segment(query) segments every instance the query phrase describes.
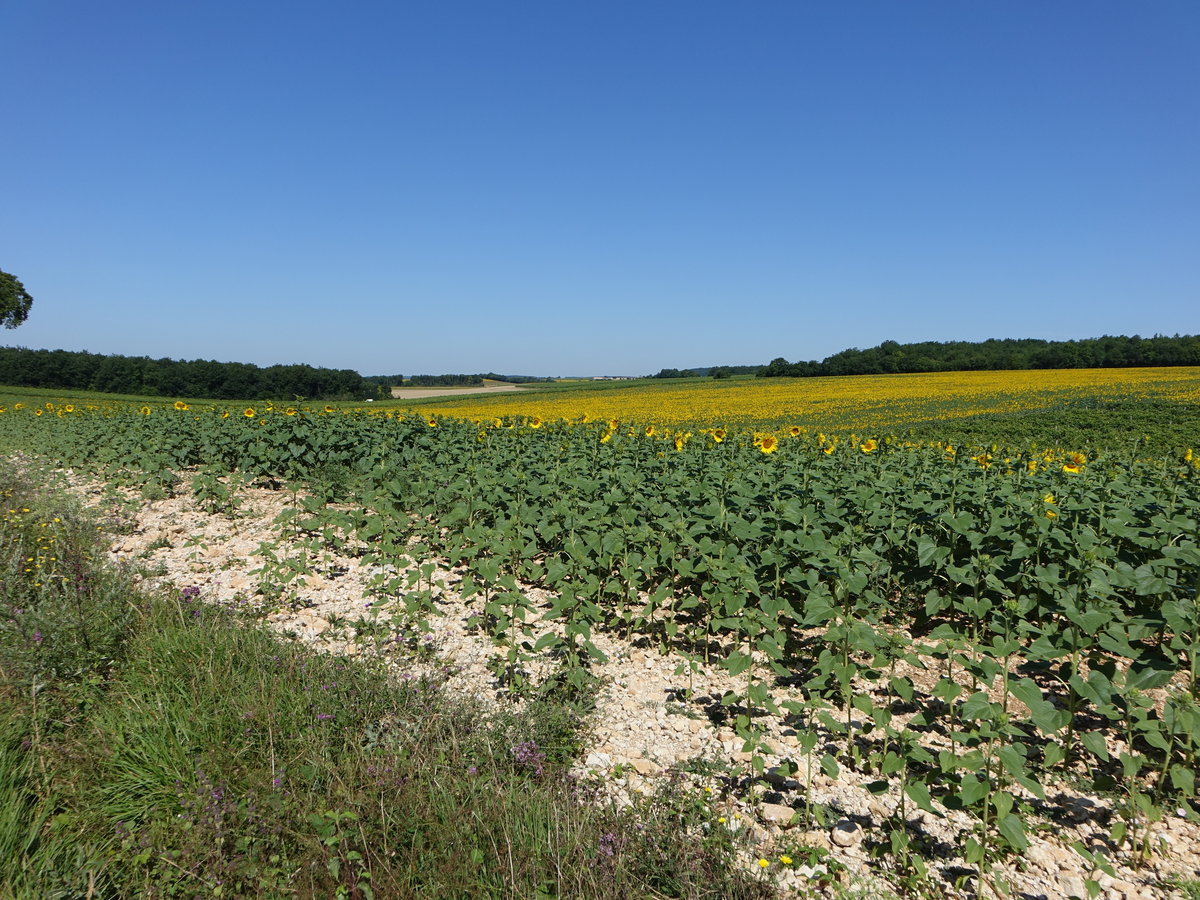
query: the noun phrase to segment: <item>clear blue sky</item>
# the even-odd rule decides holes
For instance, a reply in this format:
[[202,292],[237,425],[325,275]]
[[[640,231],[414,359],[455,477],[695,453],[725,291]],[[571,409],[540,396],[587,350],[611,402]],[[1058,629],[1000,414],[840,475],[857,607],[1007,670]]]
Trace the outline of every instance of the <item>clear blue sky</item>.
[[265,364],[303,362],[375,374],[495,371],[514,374],[643,374],[667,367],[821,358],[847,347],[902,341],[1200,332],[1200,9],[1196,0],[1008,2],[732,2],[712,0],[345,2],[15,0],[0,6],[0,268],[20,277],[35,300],[28,324],[0,336],[6,345]]

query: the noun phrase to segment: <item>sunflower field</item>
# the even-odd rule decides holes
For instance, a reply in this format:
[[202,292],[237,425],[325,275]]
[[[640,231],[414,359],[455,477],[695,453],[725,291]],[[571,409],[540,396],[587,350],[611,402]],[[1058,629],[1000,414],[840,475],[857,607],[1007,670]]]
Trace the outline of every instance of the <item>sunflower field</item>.
[[[673,387],[436,401],[417,410],[80,402],[12,403],[0,415],[0,445],[170,491],[191,471],[197,491],[230,475],[278,486],[308,486],[299,530],[350,547],[381,570],[378,592],[418,606],[429,599],[398,576],[388,581],[387,564],[415,554],[466,569],[462,591],[486,598],[481,623],[500,649],[511,679],[533,655],[552,654],[566,663],[567,678],[584,687],[598,631],[639,638],[695,660],[721,664],[740,686],[721,700],[749,750],[757,749],[764,715],[836,736],[819,764],[871,773],[911,809],[970,811],[980,824],[961,852],[972,864],[1027,847],[1031,805],[1046,804],[1052,784],[1083,779],[1117,798],[1114,848],[1143,853],[1146,822],[1167,807],[1199,813],[1195,781],[1200,739],[1200,460],[1187,444],[1200,391],[1197,370],[1135,370],[1119,374],[1033,372],[839,379],[842,396],[800,382]],[[1078,443],[1064,447],[1006,427],[1043,414],[1073,421]],[[976,423],[983,441],[934,439],[921,429]],[[1120,439],[1107,447],[1090,421],[1118,418]],[[898,821],[891,832],[895,857],[909,861],[906,825]],[[535,607],[524,588],[547,590],[552,602]],[[1165,408],[1183,424],[1159,438]],[[782,699],[781,685],[801,686],[803,699]]]

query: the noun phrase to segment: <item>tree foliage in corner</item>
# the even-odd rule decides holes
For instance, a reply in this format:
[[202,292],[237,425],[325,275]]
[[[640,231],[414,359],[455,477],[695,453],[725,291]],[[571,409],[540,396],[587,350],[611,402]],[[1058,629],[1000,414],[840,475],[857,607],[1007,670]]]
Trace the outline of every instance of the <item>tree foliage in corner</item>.
[[13,275],[0,270],[0,323],[10,329],[18,326],[24,322],[27,317],[33,301],[31,297],[20,280]]

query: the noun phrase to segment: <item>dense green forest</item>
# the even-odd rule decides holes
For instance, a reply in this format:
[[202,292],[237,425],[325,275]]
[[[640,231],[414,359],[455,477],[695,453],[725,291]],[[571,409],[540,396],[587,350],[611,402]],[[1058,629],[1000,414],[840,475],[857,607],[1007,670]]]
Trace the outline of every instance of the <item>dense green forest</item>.
[[363,377],[353,370],[333,370],[301,364],[261,367],[251,364],[201,360],[183,361],[95,354],[84,351],[45,350],[5,347],[0,349],[0,384],[68,390],[81,390],[153,396],[196,397],[219,399],[259,398],[289,400],[300,398],[312,400],[361,399],[380,397],[382,385]]
[[776,358],[758,373],[762,377],[791,376],[826,376],[953,371],[1076,368],[1107,368],[1200,365],[1200,336],[1178,335],[1171,337],[1156,335],[1151,338],[1112,336],[1059,342],[1036,339],[991,339],[981,342],[926,342],[903,344],[888,340],[871,349],[850,348],[828,357],[822,362],[813,361],[790,363],[785,358]]

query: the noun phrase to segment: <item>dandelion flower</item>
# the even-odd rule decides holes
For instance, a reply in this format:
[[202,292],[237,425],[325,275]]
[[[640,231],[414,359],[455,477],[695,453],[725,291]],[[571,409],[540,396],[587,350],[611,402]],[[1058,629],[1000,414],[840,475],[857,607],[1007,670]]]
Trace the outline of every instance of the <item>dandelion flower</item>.
[[769,860],[760,857],[757,861],[757,865],[762,869],[766,869],[770,864]]
[[783,853],[779,858],[780,863],[788,866],[792,865],[793,861],[791,857]]

